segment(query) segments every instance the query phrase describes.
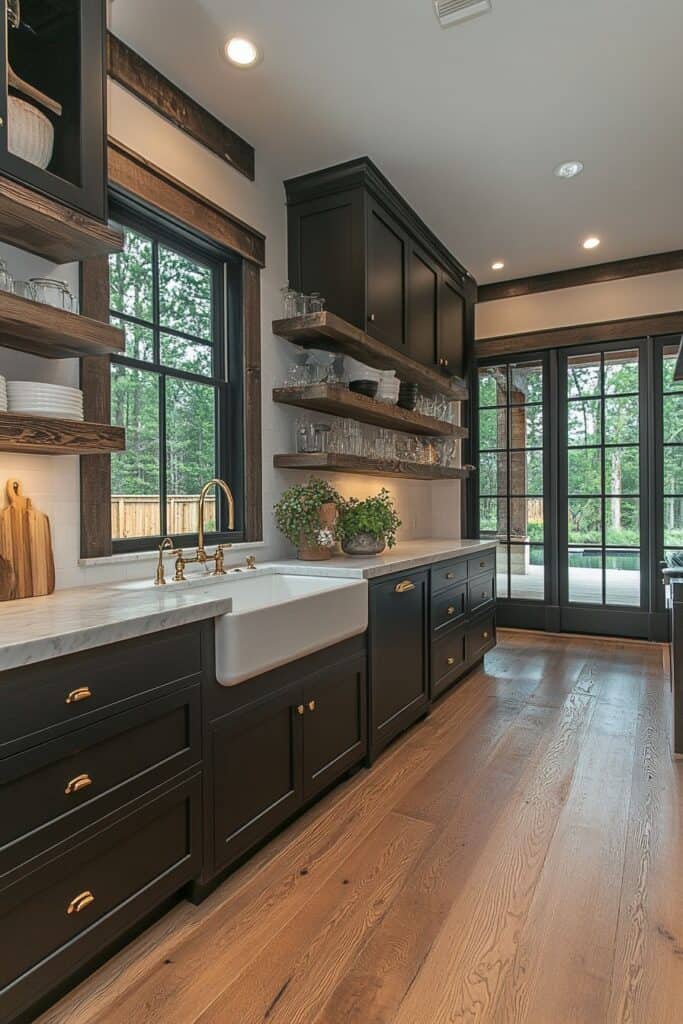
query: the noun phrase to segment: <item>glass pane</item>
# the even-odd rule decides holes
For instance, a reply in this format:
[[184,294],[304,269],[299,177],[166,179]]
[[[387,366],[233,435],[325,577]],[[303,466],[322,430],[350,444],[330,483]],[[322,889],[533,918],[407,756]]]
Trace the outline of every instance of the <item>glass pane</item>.
[[151,328],[122,320],[118,317],[111,315],[110,320],[113,325],[124,329],[126,342],[125,355],[131,358],[142,361],[154,361],[154,336]]
[[522,363],[510,365],[510,404],[518,404],[542,402],[543,396],[543,372],[541,363]]
[[538,545],[514,545],[510,546],[511,592],[511,597],[529,600],[545,600],[544,556],[543,547]]
[[162,334],[160,338],[160,352],[161,364],[193,373],[206,376],[211,376],[213,372],[213,350],[212,346],[184,339],[171,335]]
[[574,550],[570,549],[568,553],[568,594],[570,602],[597,604],[602,604],[602,572],[603,560],[601,551],[581,550]]
[[507,537],[507,500],[503,498],[486,498],[480,500],[480,532],[491,535]]
[[611,604],[631,606],[639,606],[641,598],[640,589],[640,552],[623,552],[607,550],[605,554],[606,562],[606,603]]
[[664,391],[683,391],[683,381],[674,381],[673,376],[676,364],[678,352],[678,346],[666,346],[663,351],[663,375],[662,379]]
[[544,538],[543,519],[543,500],[539,498],[523,499],[515,498],[510,501],[510,535],[512,540],[529,540],[543,542]]
[[497,550],[497,566],[496,589],[498,598],[506,598],[509,596],[508,587],[508,546],[499,544]]
[[600,394],[600,357],[582,355],[570,357],[568,361],[567,374],[567,394],[569,398],[578,397],[588,397]]
[[636,495],[640,492],[639,469],[639,447],[616,447],[614,448],[606,448],[604,453],[605,463],[605,493],[612,494],[629,494]]
[[515,407],[511,408],[511,439],[510,446],[514,448],[524,448],[543,447],[543,405],[535,406]]
[[637,393],[639,386],[638,350],[633,350],[626,352],[607,352],[604,357],[605,363],[605,382],[604,386],[605,394],[616,394]]
[[511,494],[543,496],[543,451],[529,451],[527,452],[515,452],[511,454],[510,459],[511,472],[510,487]]
[[[196,503],[197,495],[206,481],[217,475],[217,454],[215,424],[216,391],[214,387],[182,379],[166,378],[167,461],[167,493],[168,533],[188,532],[181,528],[185,521],[180,521],[188,504]],[[215,529],[215,512],[210,516],[207,509],[206,522],[207,531]],[[196,531],[196,521],[189,532]]]
[[605,520],[606,544],[630,547],[640,547],[640,528],[639,521],[640,499],[626,499],[618,497],[610,497],[605,500]]
[[665,396],[663,401],[664,405],[663,416],[663,438],[664,442],[683,442],[683,394],[678,395],[673,395]]
[[591,400],[579,400],[568,402],[568,446],[595,445],[601,444],[601,402],[598,398]]
[[664,447],[663,451],[664,469],[664,493],[671,495],[683,494],[683,448],[679,447]]
[[679,497],[665,498],[663,504],[664,528],[664,546],[670,547],[683,548],[683,498]]
[[505,365],[497,367],[483,367],[479,369],[479,406],[494,406],[506,404],[507,387],[506,382],[507,378]]
[[202,265],[168,248],[159,246],[159,291],[160,321],[163,326],[209,341],[213,339],[212,322],[212,300],[213,276],[210,268]]
[[126,433],[126,452],[112,454],[111,462],[112,494],[112,537],[119,538],[157,536],[161,533],[160,506],[159,386],[157,374],[113,364],[111,368],[112,423],[125,427]]
[[568,449],[568,493],[576,495],[600,495],[602,491],[602,454],[599,448]]
[[480,495],[495,495],[507,493],[507,454],[483,453],[480,456]]
[[568,539],[570,544],[602,544],[602,503],[600,498],[573,498],[568,500]]
[[109,257],[110,277],[110,306],[113,310],[148,321],[153,320],[153,279],[152,240],[128,228],[124,228],[124,251]]
[[630,397],[612,398],[605,398],[605,442],[617,444],[639,443],[639,405],[637,396]]
[[484,409],[479,412],[480,449],[485,450],[506,448],[507,443],[507,409]]

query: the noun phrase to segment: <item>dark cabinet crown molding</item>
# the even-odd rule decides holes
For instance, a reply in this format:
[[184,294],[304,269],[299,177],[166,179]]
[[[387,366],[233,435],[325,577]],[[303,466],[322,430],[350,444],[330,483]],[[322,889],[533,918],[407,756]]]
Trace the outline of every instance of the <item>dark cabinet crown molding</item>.
[[454,276],[461,286],[474,297],[476,293],[476,281],[461,263],[449,251],[369,157],[364,156],[325,169],[312,172],[287,180],[284,184],[288,206],[334,194],[344,190],[365,189],[408,229],[419,242],[438,259],[444,269]]

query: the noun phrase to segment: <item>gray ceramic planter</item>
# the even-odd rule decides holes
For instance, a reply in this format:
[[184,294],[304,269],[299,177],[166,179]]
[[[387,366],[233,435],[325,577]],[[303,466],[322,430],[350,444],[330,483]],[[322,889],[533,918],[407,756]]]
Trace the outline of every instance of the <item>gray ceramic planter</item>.
[[380,554],[385,549],[386,544],[384,539],[377,539],[369,533],[361,533],[342,542],[342,549],[347,555],[361,557],[366,557]]

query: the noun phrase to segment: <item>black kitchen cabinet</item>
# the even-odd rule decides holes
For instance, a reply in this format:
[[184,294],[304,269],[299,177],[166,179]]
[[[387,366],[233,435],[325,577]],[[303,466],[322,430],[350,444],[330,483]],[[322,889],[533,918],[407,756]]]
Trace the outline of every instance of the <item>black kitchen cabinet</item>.
[[304,687],[303,780],[303,796],[306,801],[319,793],[344,772],[363,759],[367,751],[367,705],[366,660],[363,656],[344,661],[309,678]]
[[372,162],[366,157],[287,181],[289,276],[291,286],[306,293],[319,292],[327,299],[326,308],[367,333],[425,365],[438,367],[442,372],[459,376],[466,372],[473,343],[476,283]]
[[9,5],[1,5],[6,14],[0,26],[0,60],[8,73],[0,93],[0,173],[101,221],[106,220],[105,123],[106,97],[105,55],[106,0],[21,0],[19,25]]
[[397,735],[426,713],[429,700],[428,669],[428,623],[429,571],[422,571],[405,575],[395,576],[372,583],[370,589],[369,667],[370,706],[370,755],[372,760]]

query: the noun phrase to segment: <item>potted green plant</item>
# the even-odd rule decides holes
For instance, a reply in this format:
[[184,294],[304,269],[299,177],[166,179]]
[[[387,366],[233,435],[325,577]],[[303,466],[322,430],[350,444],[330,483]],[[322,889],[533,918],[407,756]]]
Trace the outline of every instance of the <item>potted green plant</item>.
[[298,558],[304,560],[330,559],[337,537],[336,528],[337,508],[341,500],[340,495],[328,482],[316,477],[311,477],[306,484],[292,486],[285,491],[274,507],[275,520],[279,530],[298,550]]
[[342,501],[339,506],[339,516],[337,524],[337,532],[342,544],[342,550],[347,554],[355,556],[367,556],[381,553],[387,547],[392,548],[396,543],[396,531],[402,525],[390,494],[385,487],[376,496],[361,500],[354,498]]

